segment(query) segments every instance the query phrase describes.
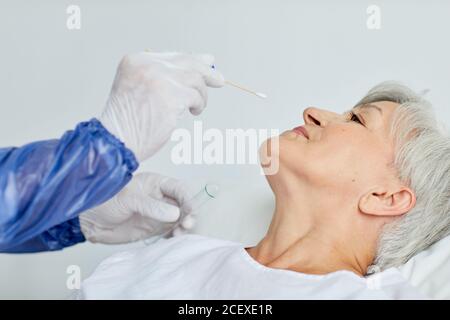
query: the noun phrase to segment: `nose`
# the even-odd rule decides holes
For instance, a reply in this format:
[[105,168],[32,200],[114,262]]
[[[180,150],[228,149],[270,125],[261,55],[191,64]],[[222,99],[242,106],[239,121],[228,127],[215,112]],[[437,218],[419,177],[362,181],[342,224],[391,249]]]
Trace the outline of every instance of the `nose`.
[[304,123],[318,126],[322,127],[326,125],[326,116],[325,111],[314,107],[308,107],[303,111],[303,115]]

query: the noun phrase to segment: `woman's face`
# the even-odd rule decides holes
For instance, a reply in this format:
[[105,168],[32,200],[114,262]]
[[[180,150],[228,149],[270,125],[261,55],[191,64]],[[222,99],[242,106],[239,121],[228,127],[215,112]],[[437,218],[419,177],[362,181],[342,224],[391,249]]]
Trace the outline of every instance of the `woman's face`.
[[[282,133],[279,138],[279,177],[291,178],[298,183],[305,184],[309,187],[326,188],[327,192],[334,192],[341,195],[355,196],[355,192],[361,195],[381,183],[385,183],[389,177],[396,175],[392,166],[394,158],[393,138],[388,135],[392,116],[398,104],[392,102],[382,101],[356,107],[349,112],[340,114],[313,107],[305,109],[303,113],[304,126],[299,127]],[[272,179],[277,179],[276,174]]]

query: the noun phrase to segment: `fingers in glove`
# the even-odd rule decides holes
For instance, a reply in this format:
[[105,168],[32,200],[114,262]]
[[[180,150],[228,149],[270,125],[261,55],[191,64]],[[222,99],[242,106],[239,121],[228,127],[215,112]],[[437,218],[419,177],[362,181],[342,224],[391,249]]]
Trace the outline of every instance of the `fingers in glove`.
[[188,216],[184,217],[181,223],[181,227],[187,230],[189,230],[193,228],[195,226],[196,220],[192,215],[186,215]]
[[192,192],[186,183],[180,180],[168,177],[161,181],[160,188],[161,191],[164,196],[174,199],[182,210],[183,213],[188,214],[192,213],[192,209],[189,204],[189,203],[193,196]]
[[188,103],[188,108],[191,113],[195,116],[199,115],[205,108],[206,106],[206,102],[200,94],[198,90],[194,89],[189,89],[190,93],[190,100]]
[[190,229],[192,229],[195,225],[196,221],[194,217],[191,215],[189,215],[184,218],[183,219],[181,223],[173,230],[171,232],[168,236],[168,237],[179,236],[188,233]]
[[173,63],[187,70],[195,71],[201,75],[206,85],[210,87],[221,87],[225,84],[225,80],[223,76],[214,66],[214,57],[209,54],[180,54],[178,58],[172,59]]
[[210,54],[186,54],[174,52],[165,52],[161,53],[152,51],[150,52],[146,52],[140,53],[138,58],[131,59],[129,54],[128,56],[128,60],[136,60],[140,61],[145,60],[149,62],[157,61],[161,63],[168,62],[168,63],[182,67],[187,70],[193,70],[199,73],[208,87],[221,87],[225,85],[225,80],[222,74],[214,68],[214,56]]
[[192,89],[197,91],[198,95],[194,94],[193,95],[193,91],[188,90],[187,94],[190,96],[189,111],[194,115],[198,115],[203,111],[206,106],[208,98],[207,86],[202,76],[196,72],[186,72],[182,80],[183,84]]
[[134,201],[134,212],[146,217],[157,220],[161,222],[165,222],[169,223],[177,221],[180,217],[180,209],[176,206],[167,203],[163,201],[157,200],[146,196],[136,195]]
[[199,54],[195,56],[199,62],[198,64],[194,64],[193,67],[196,70],[202,75],[207,86],[212,87],[218,88],[224,86],[225,80],[222,74],[215,68],[214,63],[215,60],[213,56],[208,54]]

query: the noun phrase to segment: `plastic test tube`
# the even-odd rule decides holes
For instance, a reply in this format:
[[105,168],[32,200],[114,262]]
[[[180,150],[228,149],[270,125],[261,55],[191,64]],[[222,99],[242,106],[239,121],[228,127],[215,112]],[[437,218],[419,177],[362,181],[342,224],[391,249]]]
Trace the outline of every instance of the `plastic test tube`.
[[[194,213],[201,207],[210,200],[216,198],[219,192],[219,186],[215,184],[206,184],[201,191],[196,194],[190,201],[189,199],[189,205],[192,209]],[[180,225],[181,221],[177,221],[172,228],[160,235],[153,236],[145,240],[143,244],[148,245],[152,244],[158,240],[170,234]]]

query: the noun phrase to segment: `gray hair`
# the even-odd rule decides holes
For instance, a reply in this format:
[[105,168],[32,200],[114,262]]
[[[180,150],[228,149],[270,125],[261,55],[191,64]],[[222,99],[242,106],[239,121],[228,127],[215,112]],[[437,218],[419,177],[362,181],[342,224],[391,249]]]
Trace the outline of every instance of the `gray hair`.
[[370,90],[367,94],[357,105],[382,101],[391,101],[399,104],[398,108],[394,111],[393,120],[391,124],[391,134],[394,139],[395,151],[394,165],[399,179],[414,191],[416,196],[416,204],[414,208],[395,221],[384,226],[377,248],[377,252],[373,265],[369,268],[368,273],[379,271],[391,267],[397,267],[406,262],[415,255],[450,234],[450,138],[442,125],[438,123],[435,116],[430,103],[407,87],[391,81],[381,83]]

